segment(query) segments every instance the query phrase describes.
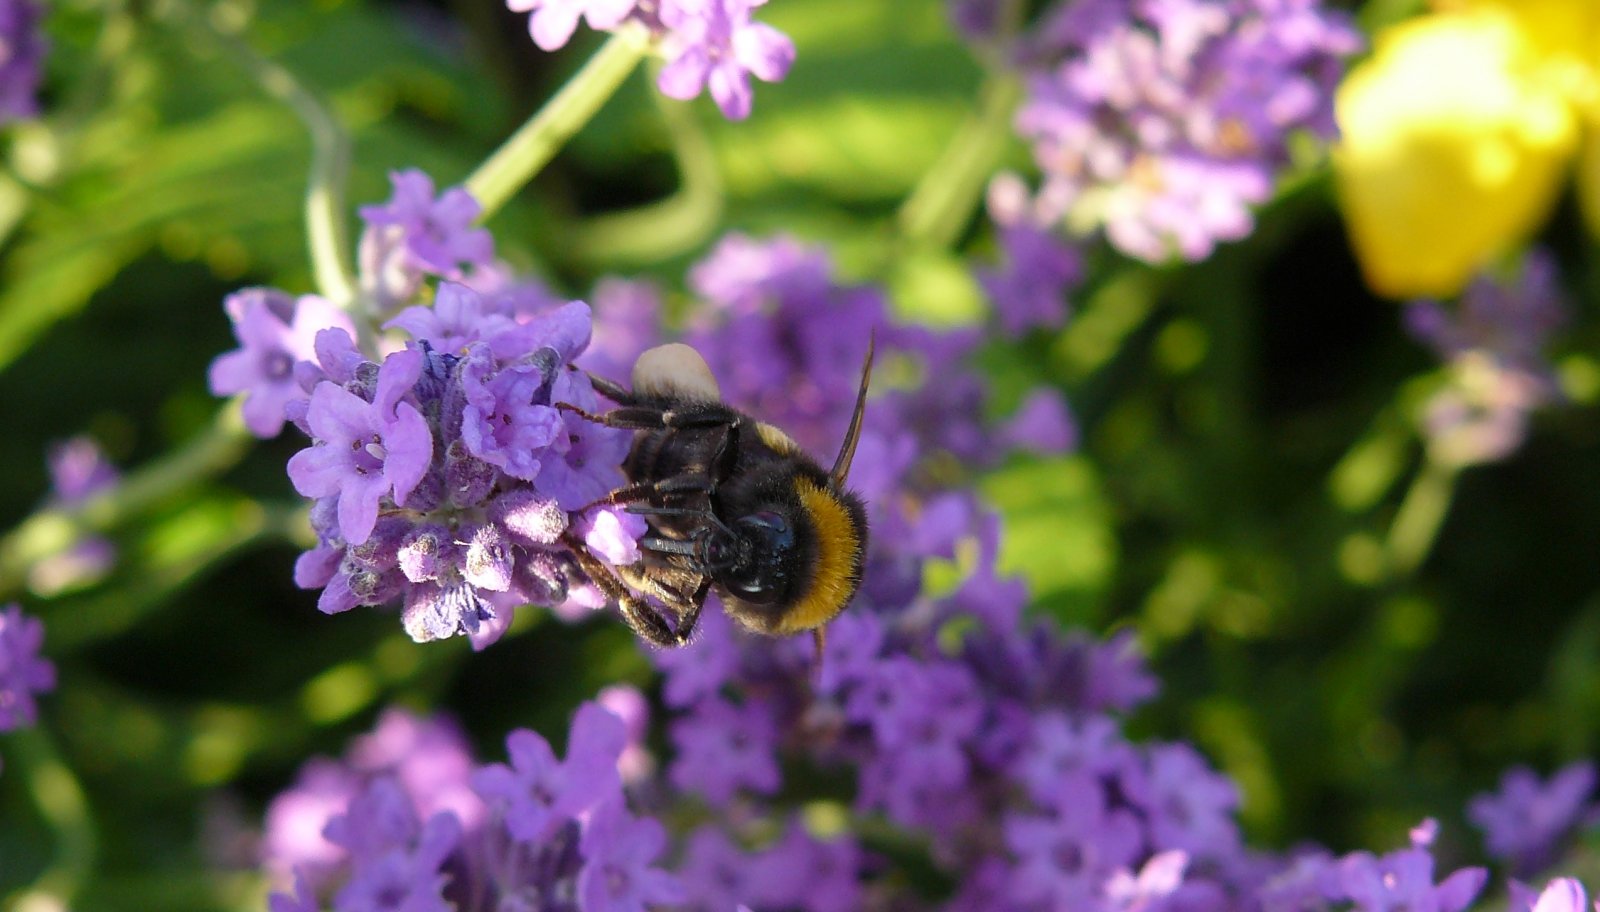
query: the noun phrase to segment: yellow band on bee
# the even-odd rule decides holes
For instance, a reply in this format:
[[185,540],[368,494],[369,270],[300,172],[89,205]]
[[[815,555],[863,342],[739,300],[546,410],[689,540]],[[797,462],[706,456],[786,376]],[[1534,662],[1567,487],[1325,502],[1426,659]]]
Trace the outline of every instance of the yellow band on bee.
[[806,513],[814,527],[817,542],[816,565],[809,587],[782,619],[777,633],[786,634],[819,627],[831,620],[841,611],[852,592],[856,557],[861,547],[859,532],[846,508],[837,497],[805,477],[795,479],[796,492]]

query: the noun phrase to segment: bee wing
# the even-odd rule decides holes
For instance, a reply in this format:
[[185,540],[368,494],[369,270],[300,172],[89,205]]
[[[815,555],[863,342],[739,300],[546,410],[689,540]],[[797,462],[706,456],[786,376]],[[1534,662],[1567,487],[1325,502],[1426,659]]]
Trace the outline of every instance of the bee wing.
[[858,442],[863,422],[865,401],[869,386],[875,350],[875,328],[869,337],[869,346],[864,362],[858,395],[852,416],[843,444],[829,475],[835,484],[842,486],[848,474]]

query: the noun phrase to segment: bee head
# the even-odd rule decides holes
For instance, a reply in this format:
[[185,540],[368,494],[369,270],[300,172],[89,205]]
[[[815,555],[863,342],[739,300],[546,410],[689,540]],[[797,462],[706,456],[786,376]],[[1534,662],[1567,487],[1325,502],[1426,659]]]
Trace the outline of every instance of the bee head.
[[853,596],[861,580],[866,540],[866,513],[859,498],[832,485],[826,475],[813,467],[811,471],[789,472],[783,480],[786,495],[710,534],[701,552],[707,570],[723,592],[725,609],[747,627],[768,634],[787,634],[819,628],[838,614]]
[[[860,386],[848,431],[832,469],[826,473],[809,460],[797,460],[783,476],[781,495],[773,499],[778,504],[740,517],[734,524],[740,540],[748,545],[751,558],[745,577],[752,586],[744,590],[726,577],[719,579],[730,596],[747,604],[728,605],[729,612],[747,625],[768,633],[790,634],[806,630],[817,631],[820,652],[821,628],[836,616],[856,593],[862,577],[867,539],[867,520],[863,501],[844,486],[860,435],[875,346],[870,340]],[[774,428],[764,432],[779,442],[779,449],[793,444]]]
[[739,517],[730,526],[712,529],[704,547],[703,563],[712,576],[735,598],[753,605],[768,606],[782,601],[793,587],[796,533],[781,509],[766,509]]

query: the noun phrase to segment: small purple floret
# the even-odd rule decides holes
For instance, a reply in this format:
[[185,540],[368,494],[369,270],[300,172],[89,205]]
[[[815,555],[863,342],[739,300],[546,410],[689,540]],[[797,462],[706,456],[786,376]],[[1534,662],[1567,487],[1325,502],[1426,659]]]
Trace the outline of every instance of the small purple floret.
[[297,453],[289,462],[289,475],[298,492],[307,497],[337,497],[339,532],[345,541],[355,546],[366,541],[376,524],[381,500],[391,493],[395,504],[400,506],[426,473],[432,453],[432,438],[425,420],[415,406],[402,400],[421,375],[423,358],[421,351],[409,350],[390,355],[380,368],[374,401],[368,402],[329,381],[319,384],[313,393],[307,419],[314,438],[314,445]]
[[769,83],[783,80],[795,58],[794,44],[777,29],[751,20],[751,12],[766,0],[664,0],[660,8],[660,20],[669,30],[662,46],[668,61],[658,77],[658,87],[665,96],[682,100],[692,99],[708,88],[725,117],[741,121],[750,115],[753,97],[749,77],[753,75]]

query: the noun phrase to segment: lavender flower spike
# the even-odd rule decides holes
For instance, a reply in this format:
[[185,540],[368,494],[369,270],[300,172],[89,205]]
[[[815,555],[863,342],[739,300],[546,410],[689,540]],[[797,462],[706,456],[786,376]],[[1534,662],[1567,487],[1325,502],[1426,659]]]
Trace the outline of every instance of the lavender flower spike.
[[1544,783],[1527,767],[1515,767],[1502,775],[1498,792],[1478,795],[1468,805],[1467,814],[1472,823],[1485,833],[1486,851],[1493,858],[1510,861],[1514,876],[1528,876],[1554,861],[1565,838],[1587,813],[1596,782],[1596,766],[1591,762],[1578,762],[1566,766]]
[[706,87],[726,118],[743,121],[751,113],[752,93],[748,77],[752,74],[766,82],[782,81],[796,56],[794,46],[788,37],[769,26],[750,21],[751,10],[766,0],[664,0],[660,8],[660,18],[670,31],[662,44],[668,62],[658,77],[658,88],[665,96],[683,100],[694,98]]
[[423,366],[423,354],[415,349],[389,355],[379,370],[374,401],[369,403],[335,383],[321,382],[313,392],[307,419],[315,439],[314,446],[302,450],[289,460],[288,475],[299,493],[309,497],[336,497],[341,537],[354,546],[365,542],[376,525],[381,498],[392,491],[395,503],[401,506],[426,473],[432,457],[432,437],[425,419],[412,404],[400,401],[417,381]]
[[56,678],[53,663],[38,656],[43,637],[43,625],[39,620],[24,615],[15,603],[0,609],[0,732],[13,730],[34,724],[37,714],[35,695],[54,689]]
[[461,278],[463,265],[486,266],[493,260],[493,239],[487,230],[472,227],[482,207],[467,191],[458,187],[447,189],[435,199],[433,179],[419,169],[390,173],[394,194],[386,205],[361,207],[360,214],[371,230],[389,228],[404,233],[404,247],[419,268],[446,278]]

